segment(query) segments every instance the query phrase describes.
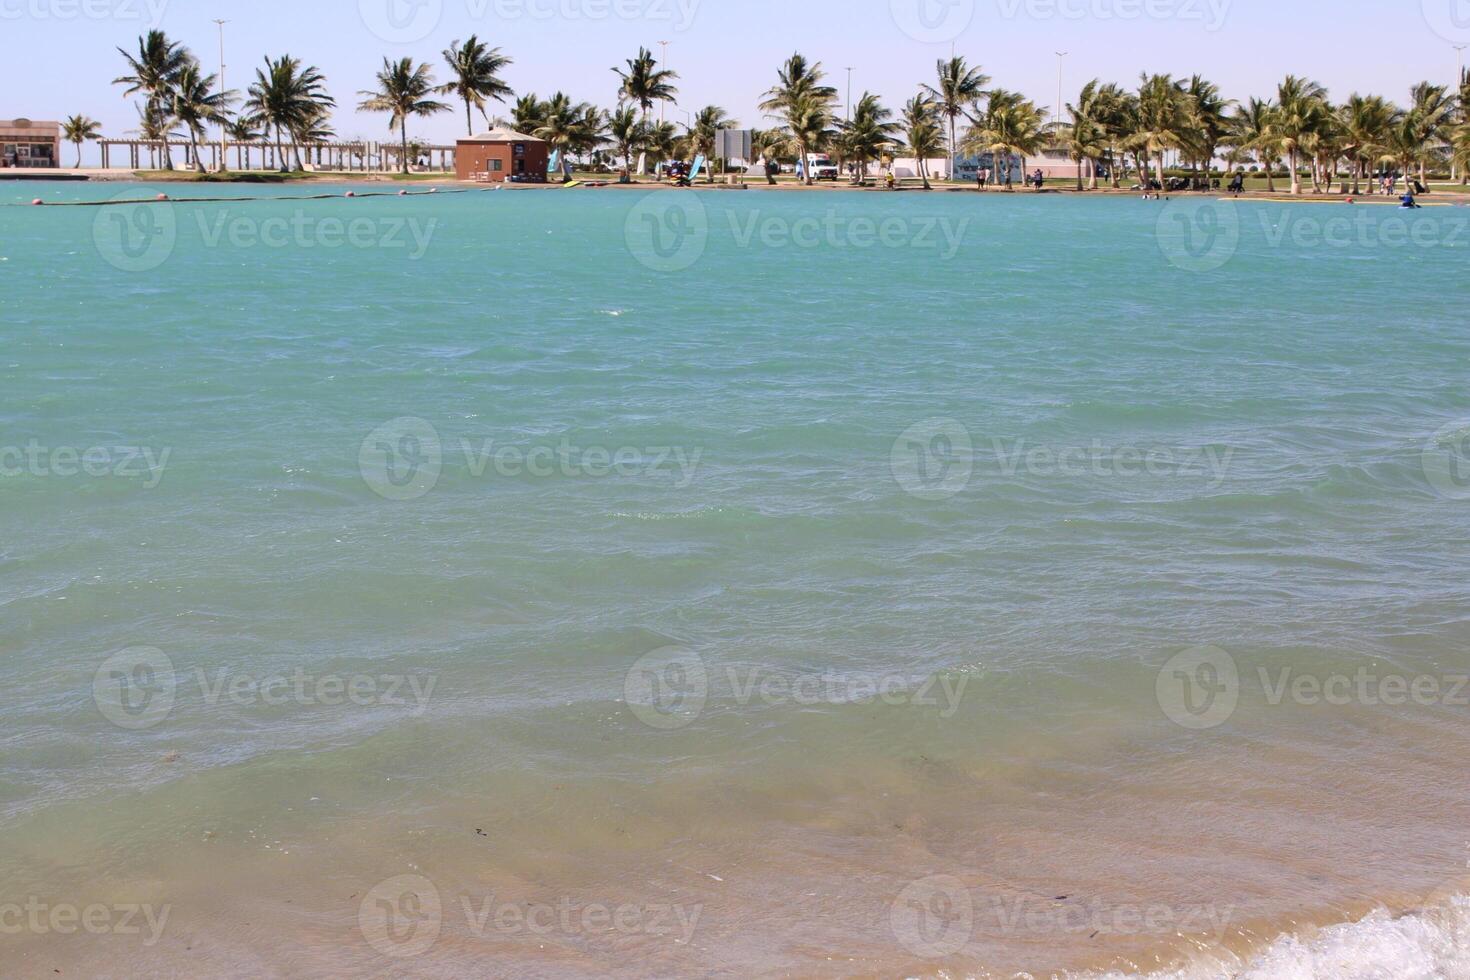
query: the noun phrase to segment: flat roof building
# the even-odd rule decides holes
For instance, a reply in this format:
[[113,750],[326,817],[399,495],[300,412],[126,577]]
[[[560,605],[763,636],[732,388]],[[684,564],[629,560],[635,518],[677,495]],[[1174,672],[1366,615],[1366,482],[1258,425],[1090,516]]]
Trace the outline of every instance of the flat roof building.
[[61,123],[51,121],[34,121],[22,118],[11,120],[0,120],[0,167],[8,168],[25,167],[38,167],[53,168],[61,166]]
[[458,139],[455,153],[456,175],[459,180],[476,180],[494,182],[510,180],[546,182],[549,159],[549,146],[545,141],[504,128],[496,128],[485,133]]

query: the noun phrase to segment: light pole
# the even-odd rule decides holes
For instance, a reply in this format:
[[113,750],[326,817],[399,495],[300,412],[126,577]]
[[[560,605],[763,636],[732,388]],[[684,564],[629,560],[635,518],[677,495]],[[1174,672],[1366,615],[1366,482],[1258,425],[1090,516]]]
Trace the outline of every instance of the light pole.
[[852,118],[851,113],[852,105],[851,100],[853,67],[846,67],[847,77],[846,104],[846,120],[849,124]]
[[1063,67],[1064,59],[1070,52],[1056,52],[1058,59],[1058,74],[1057,97],[1056,106],[1054,110],[1054,122],[1060,122],[1060,114],[1062,109],[1063,95]]
[[[213,21],[218,26],[220,57],[220,87],[222,96],[228,91],[226,84],[226,74],[224,28],[229,20],[217,19]],[[220,124],[221,131],[220,138],[220,154],[219,171],[228,171],[227,151],[228,127],[227,122],[222,120]]]
[[[657,42],[661,45],[662,53],[662,59],[661,64],[663,69],[667,71],[667,47],[672,42],[665,40]],[[665,121],[666,105],[666,101],[661,99],[661,112],[660,121],[662,125]]]

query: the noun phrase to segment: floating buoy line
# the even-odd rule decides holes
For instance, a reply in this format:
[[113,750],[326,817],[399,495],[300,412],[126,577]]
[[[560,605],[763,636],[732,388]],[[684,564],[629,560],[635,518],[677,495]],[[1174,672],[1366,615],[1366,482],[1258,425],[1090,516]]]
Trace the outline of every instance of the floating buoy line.
[[268,196],[173,198],[163,192],[152,198],[59,202],[49,203],[38,197],[26,205],[17,202],[0,206],[8,207],[31,206],[62,207],[93,207],[175,203],[179,204],[196,203],[225,203],[271,201],[309,201],[387,197],[401,197],[472,193],[488,189],[470,188],[441,191],[438,187],[422,191],[413,191],[402,189],[395,191],[376,191],[366,192],[348,191],[344,194],[325,194],[290,196]]

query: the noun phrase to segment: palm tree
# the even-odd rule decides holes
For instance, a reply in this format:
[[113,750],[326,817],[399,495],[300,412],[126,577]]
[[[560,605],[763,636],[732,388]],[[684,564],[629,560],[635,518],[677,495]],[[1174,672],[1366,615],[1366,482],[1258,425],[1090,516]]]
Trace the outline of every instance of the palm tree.
[[909,150],[916,158],[920,177],[925,190],[931,190],[927,169],[927,160],[945,149],[945,142],[940,122],[941,110],[938,104],[930,100],[927,95],[920,93],[906,103],[900,117],[902,132]]
[[1069,157],[1078,164],[1077,191],[1083,190],[1083,164],[1086,163],[1089,174],[1088,190],[1097,190],[1097,160],[1109,149],[1104,119],[1106,103],[1101,80],[1095,79],[1086,84],[1079,95],[1077,104],[1065,106],[1072,122],[1063,126],[1055,133],[1067,151]]
[[1412,159],[1417,165],[1420,183],[1428,189],[1427,166],[1430,159],[1438,155],[1441,146],[1449,132],[1455,109],[1454,97],[1449,94],[1447,87],[1422,82],[1412,88],[1409,107],[1406,111],[1406,121],[1414,148]]
[[521,133],[530,134],[543,123],[547,114],[547,106],[533,93],[528,93],[518,99],[512,110],[511,124],[514,130]]
[[856,183],[861,184],[865,175],[867,163],[880,157],[884,149],[893,143],[899,125],[891,121],[893,113],[882,105],[878,96],[865,92],[852,108],[849,120],[838,125],[838,139],[845,157],[856,164]]
[[1183,148],[1186,144],[1189,128],[1187,96],[1182,86],[1169,75],[1143,73],[1138,94],[1138,113],[1133,141],[1141,156],[1152,161],[1155,167],[1155,178],[1161,188],[1165,186],[1164,155],[1166,150]]
[[62,127],[64,139],[74,144],[77,150],[77,162],[74,169],[79,169],[81,165],[81,149],[84,142],[98,139],[101,134],[101,124],[84,115],[75,115],[65,120]]
[[[194,59],[181,43],[170,41],[163,31],[153,30],[139,37],[137,57],[121,48],[117,49],[127,63],[130,74],[115,79],[113,83],[127,85],[124,97],[143,93],[149,116],[163,116],[168,114],[174,84],[183,68]],[[163,146],[164,170],[174,169],[166,137]],[[169,128],[166,121],[163,128]]]
[[755,159],[760,160],[763,166],[767,183],[774,186],[778,183],[772,171],[776,164],[778,156],[786,142],[786,135],[777,129],[752,129],[752,154]]
[[1276,130],[1276,109],[1272,102],[1252,97],[1247,103],[1239,107],[1231,119],[1230,130],[1226,138],[1231,145],[1254,154],[1265,173],[1268,192],[1275,193],[1274,166],[1279,159],[1280,138]]
[[825,76],[820,63],[809,63],[800,53],[794,53],[778,72],[778,83],[765,93],[759,108],[770,117],[779,120],[783,125],[800,163],[805,182],[809,185],[814,183],[807,155],[818,149],[832,133],[831,107],[837,98],[836,88],[822,84]]
[[359,106],[359,110],[388,113],[390,117],[390,129],[398,128],[401,139],[401,172],[406,176],[409,172],[409,160],[407,122],[410,117],[427,117],[449,109],[449,105],[427,98],[435,92],[432,70],[428,63],[415,64],[413,57],[405,57],[395,62],[385,58],[381,69],[376,76],[378,89],[358,92],[364,99]]
[[[255,123],[274,131],[280,173],[290,172],[283,136],[290,135],[294,144],[300,133],[320,119],[327,108],[335,106],[335,101],[326,93],[325,78],[316,67],[302,65],[301,61],[288,54],[274,60],[268,57],[264,58],[265,69],[256,69],[256,79],[247,89],[247,98],[242,107],[243,113]],[[297,149],[297,170],[302,168]]]
[[474,135],[472,109],[478,108],[488,125],[487,100],[503,102],[515,93],[500,77],[500,72],[513,63],[513,59],[500,53],[500,48],[489,48],[473,34],[462,46],[457,40],[442,53],[454,80],[437,88],[438,94],[455,95],[464,101],[468,135]]
[[631,171],[633,163],[633,155],[646,141],[647,135],[643,124],[638,117],[638,110],[631,106],[622,105],[607,116],[607,127],[609,139],[617,147],[617,152],[624,162],[624,169]]
[[570,152],[584,160],[611,141],[607,114],[590,103],[579,103],[577,107],[577,115],[572,128],[572,139],[569,145]]
[[1287,156],[1291,179],[1291,194],[1301,195],[1300,157],[1304,144],[1310,144],[1312,134],[1320,126],[1327,111],[1327,93],[1324,87],[1315,82],[1290,75],[1278,87],[1277,107],[1274,114],[1275,124],[1273,128],[1279,138],[1279,145]]
[[1203,171],[1205,179],[1209,180],[1212,163],[1229,127],[1228,109],[1234,103],[1222,97],[1218,86],[1195,74],[1184,87],[1189,133],[1185,145],[1191,156],[1191,166],[1198,164]]
[[708,183],[714,183],[714,170],[712,162],[718,131],[725,129],[735,129],[739,123],[728,116],[722,107],[710,105],[705,107],[693,116],[692,123],[688,128],[688,135],[693,153],[704,155],[711,163],[707,168]]
[[[1362,178],[1370,175],[1374,166],[1389,150],[1390,134],[1398,120],[1398,110],[1381,96],[1366,96],[1355,93],[1338,109],[1338,123],[1342,138],[1341,150],[1352,166],[1352,194],[1360,194]],[[1368,181],[1368,194],[1375,193],[1374,181]]]
[[158,151],[160,146],[166,146],[167,141],[177,135],[172,131],[173,119],[162,107],[154,106],[146,101],[140,104],[134,103],[139,116],[139,125],[136,132],[142,139],[149,142],[150,168],[156,169],[158,164]]
[[597,112],[585,103],[574,104],[566,94],[557,91],[542,107],[543,117],[532,134],[546,141],[549,147],[560,157],[568,156],[592,140],[586,130],[588,111]]
[[963,57],[956,56],[946,60],[939,60],[936,67],[937,86],[924,85],[923,89],[937,106],[938,110],[948,120],[949,178],[953,178],[955,168],[956,120],[969,107],[975,104],[983,94],[984,88],[991,80],[978,66],[970,68]]
[[1035,104],[1016,93],[997,89],[986,93],[987,104],[984,112],[971,116],[972,126],[962,141],[963,151],[977,155],[990,153],[999,182],[1004,167],[1004,180],[1008,191],[1013,189],[1010,177],[1013,157],[1024,158],[1039,151],[1045,139],[1045,127],[1042,111]]
[[192,61],[181,69],[176,78],[172,95],[171,115],[183,126],[188,136],[195,169],[199,174],[206,171],[199,154],[199,141],[203,138],[205,126],[209,124],[223,124],[229,117],[229,106],[235,97],[233,92],[213,92],[218,76],[203,76],[199,64]]
[[671,84],[680,76],[671,70],[657,68],[657,61],[649,50],[640,47],[637,57],[626,61],[626,69],[613,68],[612,71],[622,80],[619,89],[619,101],[632,102],[640,107],[647,123],[653,102],[674,102],[679,90]]

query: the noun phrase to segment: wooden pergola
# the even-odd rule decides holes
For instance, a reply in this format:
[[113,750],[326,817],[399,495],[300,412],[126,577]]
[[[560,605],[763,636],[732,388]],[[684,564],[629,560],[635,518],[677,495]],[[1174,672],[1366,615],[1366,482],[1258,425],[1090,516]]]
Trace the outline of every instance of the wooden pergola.
[[[283,159],[293,170],[298,160],[310,169],[318,171],[375,173],[401,171],[402,148],[398,145],[368,142],[318,143],[306,144],[259,142],[211,142],[199,143],[199,154],[209,171],[221,170],[222,152],[225,168],[233,155],[236,170],[250,171],[258,153],[262,170],[280,170]],[[113,150],[117,149],[127,162],[118,165],[140,171],[145,155],[150,158],[150,169],[155,169],[163,154],[165,141],[136,139],[99,139],[103,169],[113,168]],[[409,154],[419,160],[428,157],[430,172],[454,172],[455,145],[421,144],[409,145]],[[177,150],[185,168],[194,165],[190,143],[170,139],[167,143],[170,153]]]

